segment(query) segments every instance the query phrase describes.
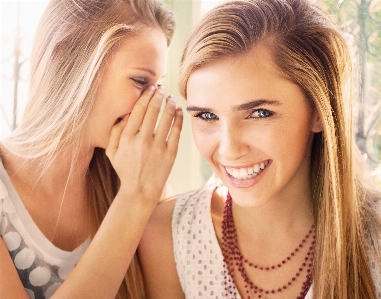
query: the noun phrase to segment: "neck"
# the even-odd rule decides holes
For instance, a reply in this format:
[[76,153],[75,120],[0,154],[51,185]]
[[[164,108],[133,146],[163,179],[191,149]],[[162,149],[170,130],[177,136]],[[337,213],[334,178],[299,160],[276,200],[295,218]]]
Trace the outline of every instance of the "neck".
[[254,237],[261,238],[275,233],[279,235],[289,235],[300,229],[305,230],[309,228],[314,222],[312,202],[308,197],[302,200],[291,200],[287,204],[283,203],[269,203],[260,207],[252,208],[241,207],[233,202],[233,213],[236,223],[236,225],[240,231],[249,233]]
[[[232,197],[232,207],[235,224],[239,233],[244,234],[251,239],[262,242],[272,236],[283,239],[295,234],[302,233],[308,230],[311,225],[315,222],[313,211],[313,203],[310,195],[309,188],[300,188],[295,192],[286,192],[276,198],[271,199],[261,206],[249,207],[243,207],[235,203],[233,194]],[[222,196],[226,198],[226,194]]]
[[88,167],[93,154],[93,149],[77,151],[70,149],[61,152],[51,161],[47,161],[42,158],[34,160],[21,158],[2,148],[2,158],[4,166],[12,182],[25,206],[32,218],[43,234],[54,244],[58,247],[65,250],[72,250],[84,241],[88,237],[90,232],[88,188],[86,176]]
[[93,149],[81,150],[77,153],[71,148],[61,152],[49,163],[44,157],[34,160],[30,160],[18,157],[5,149],[2,149],[2,157],[4,166],[11,179],[24,190],[30,190],[29,192],[36,192],[41,194],[45,201],[47,200],[60,202],[64,199],[77,199],[83,197],[86,191],[86,182],[85,178],[89,164],[93,154]]

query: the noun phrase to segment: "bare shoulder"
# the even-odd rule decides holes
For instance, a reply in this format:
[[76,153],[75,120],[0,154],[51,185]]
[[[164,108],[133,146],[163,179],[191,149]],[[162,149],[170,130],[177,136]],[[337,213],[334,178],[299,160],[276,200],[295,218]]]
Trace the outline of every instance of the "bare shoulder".
[[149,220],[145,233],[153,233],[154,235],[159,234],[167,233],[171,233],[172,216],[177,198],[178,197],[174,197],[167,199],[158,204]]
[[139,255],[142,250],[150,252],[152,247],[156,247],[158,245],[167,247],[167,246],[171,245],[172,237],[171,225],[172,221],[172,216],[174,208],[176,201],[176,197],[173,197],[162,202],[158,204],[150,218],[148,222],[139,245]]
[[147,225],[138,248],[138,252],[143,274],[147,297],[156,299],[165,298],[185,298],[181,288],[176,269],[172,241],[172,216],[174,209],[176,198],[172,198],[161,203],[157,206]]

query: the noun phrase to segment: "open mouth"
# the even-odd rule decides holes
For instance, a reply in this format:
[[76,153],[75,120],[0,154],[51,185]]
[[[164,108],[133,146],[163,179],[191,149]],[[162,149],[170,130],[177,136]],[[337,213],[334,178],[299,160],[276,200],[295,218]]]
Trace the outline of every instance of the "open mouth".
[[241,168],[225,167],[226,170],[229,175],[236,179],[242,180],[249,179],[253,178],[257,176],[270,164],[270,160],[267,160],[249,167]]

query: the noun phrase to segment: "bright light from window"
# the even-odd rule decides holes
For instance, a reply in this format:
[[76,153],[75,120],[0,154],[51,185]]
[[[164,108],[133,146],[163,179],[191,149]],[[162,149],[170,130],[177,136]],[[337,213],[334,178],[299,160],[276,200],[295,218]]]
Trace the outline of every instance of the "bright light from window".
[[18,104],[17,111],[21,112],[25,105],[27,98],[28,84],[27,80],[29,75],[29,57],[31,52],[34,34],[40,18],[49,0],[0,0],[1,10],[1,48],[0,72],[1,76],[0,117],[0,139],[6,136],[11,130],[13,124],[14,96],[15,83],[14,81],[15,47],[17,39],[17,28],[19,23],[20,52],[19,61],[23,62],[20,72],[21,79],[18,83]]
[[212,9],[216,6],[222,3],[228,1],[226,0],[202,0],[201,4],[201,8],[200,12],[202,16],[203,15]]

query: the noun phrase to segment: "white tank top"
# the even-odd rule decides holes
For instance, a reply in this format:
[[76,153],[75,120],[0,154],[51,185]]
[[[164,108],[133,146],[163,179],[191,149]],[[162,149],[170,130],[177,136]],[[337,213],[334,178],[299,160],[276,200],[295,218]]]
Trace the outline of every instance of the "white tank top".
[[4,168],[0,157],[0,234],[9,252],[21,280],[30,298],[35,299],[49,298],[53,294],[66,278],[69,273],[74,267],[90,242],[90,240],[85,241],[84,243],[72,252],[64,251],[58,248],[47,239],[39,229],[32,219],[16,191],[11,181]]

